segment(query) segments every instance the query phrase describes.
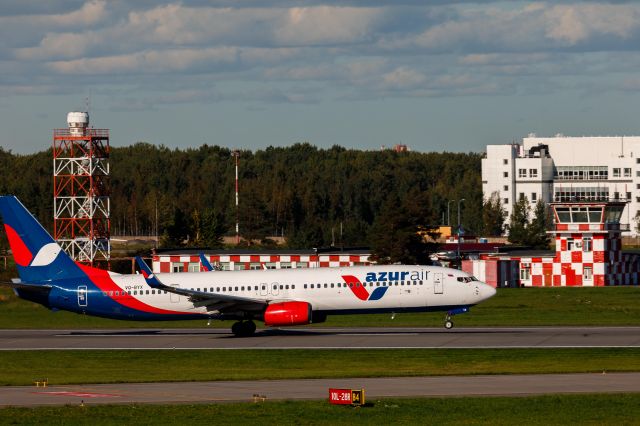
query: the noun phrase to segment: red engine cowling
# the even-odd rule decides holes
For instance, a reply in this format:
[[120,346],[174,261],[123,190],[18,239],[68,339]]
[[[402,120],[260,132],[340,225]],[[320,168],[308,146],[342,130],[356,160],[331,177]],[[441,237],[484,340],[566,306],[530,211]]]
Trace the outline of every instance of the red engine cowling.
[[264,314],[264,322],[266,326],[278,326],[301,325],[310,324],[312,317],[312,309],[310,304],[306,302],[293,301],[291,302],[283,302],[270,304],[267,308]]

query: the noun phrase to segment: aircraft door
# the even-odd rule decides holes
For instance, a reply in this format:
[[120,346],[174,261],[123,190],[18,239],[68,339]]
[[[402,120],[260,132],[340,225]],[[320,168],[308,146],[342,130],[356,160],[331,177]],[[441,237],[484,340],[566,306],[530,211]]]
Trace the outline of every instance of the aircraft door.
[[441,273],[435,273],[434,276],[434,294],[443,294],[443,274]]
[[272,295],[277,296],[279,293],[279,285],[277,282],[273,282],[270,286],[270,290]]
[[79,307],[87,307],[88,298],[87,287],[88,286],[83,285],[82,286],[78,286],[77,292],[78,304]]

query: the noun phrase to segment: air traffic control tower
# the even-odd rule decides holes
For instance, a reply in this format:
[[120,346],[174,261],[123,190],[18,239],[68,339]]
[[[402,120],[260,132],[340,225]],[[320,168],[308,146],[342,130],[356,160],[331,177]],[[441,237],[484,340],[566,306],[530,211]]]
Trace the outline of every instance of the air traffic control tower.
[[108,264],[110,259],[110,206],[108,181],[109,177],[109,130],[89,128],[89,114],[85,112],[70,112],[67,116],[68,129],[53,129],[53,165],[54,237],[65,251],[76,261],[92,266]]

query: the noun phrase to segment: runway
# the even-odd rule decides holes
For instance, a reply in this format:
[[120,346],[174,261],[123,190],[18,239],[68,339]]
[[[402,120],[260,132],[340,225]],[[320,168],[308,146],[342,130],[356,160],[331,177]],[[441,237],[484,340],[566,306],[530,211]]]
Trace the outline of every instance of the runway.
[[57,330],[0,330],[0,350],[89,349],[299,349],[338,348],[342,349],[383,348],[575,348],[604,347],[640,347],[640,327],[522,327],[514,328],[493,327],[489,328],[460,328],[449,330],[438,328],[298,328],[259,330],[254,337],[236,339],[227,329],[179,329]]
[[268,400],[293,399],[328,399],[328,388],[365,389],[367,401],[375,402],[375,398],[388,397],[484,396],[498,396],[502,395],[519,396],[555,393],[603,393],[640,392],[640,373],[616,373],[608,374],[501,375],[381,378],[329,379],[253,381],[189,382],[172,383],[77,385],[43,387],[0,387],[0,406],[25,406],[79,404],[113,404],[148,403],[209,403],[235,401],[252,401],[255,394],[263,396]]

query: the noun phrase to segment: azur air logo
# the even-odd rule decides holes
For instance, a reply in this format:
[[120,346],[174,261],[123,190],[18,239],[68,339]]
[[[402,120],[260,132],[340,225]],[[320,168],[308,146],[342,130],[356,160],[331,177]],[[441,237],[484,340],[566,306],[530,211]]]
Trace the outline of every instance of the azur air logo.
[[361,283],[359,279],[354,276],[350,275],[343,275],[342,277],[356,297],[364,301],[375,301],[381,299],[386,292],[389,287],[379,287],[375,288],[373,292],[370,294],[365,285]]

